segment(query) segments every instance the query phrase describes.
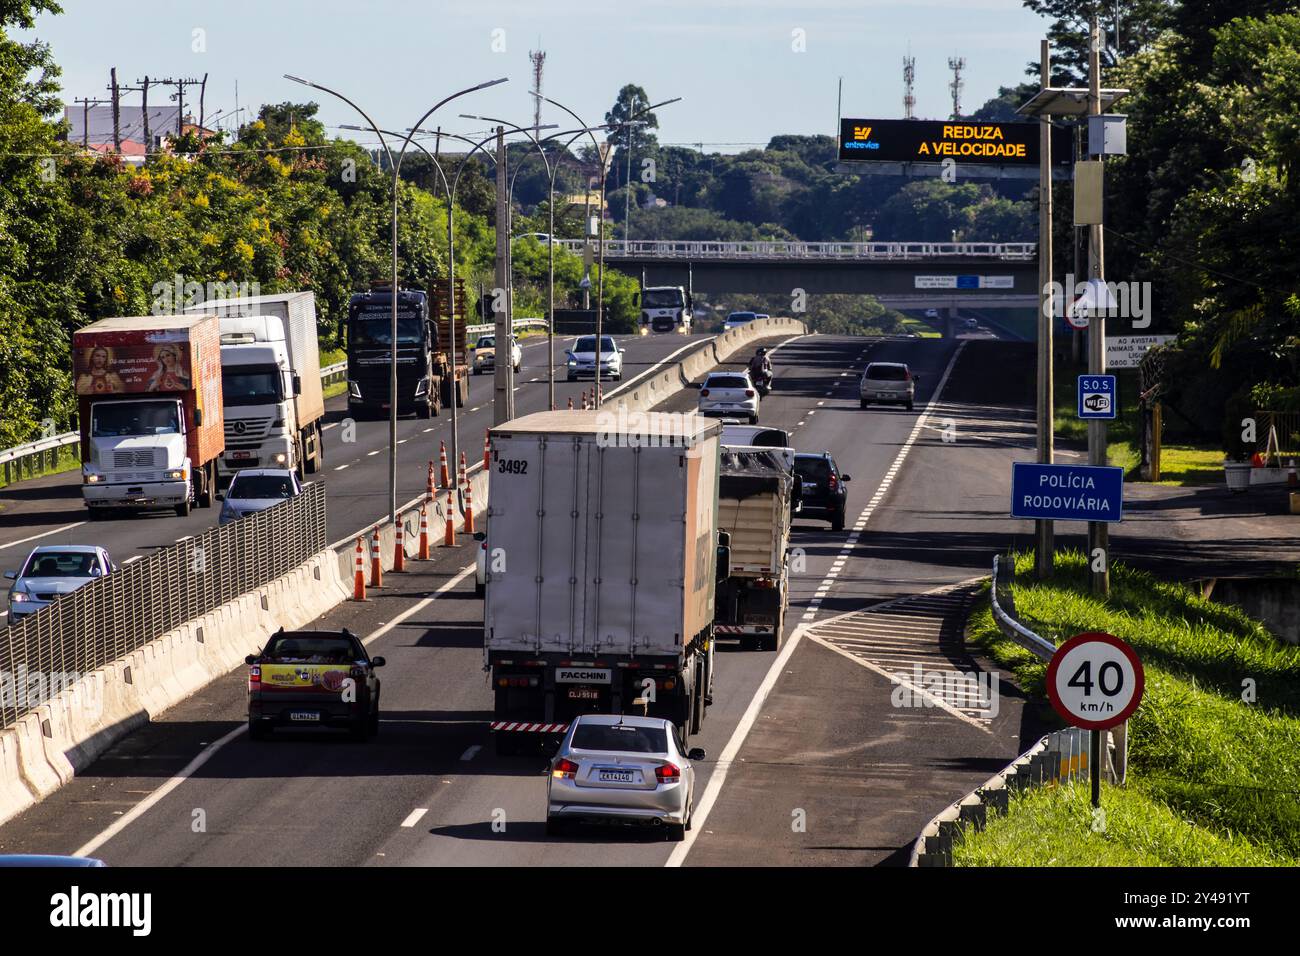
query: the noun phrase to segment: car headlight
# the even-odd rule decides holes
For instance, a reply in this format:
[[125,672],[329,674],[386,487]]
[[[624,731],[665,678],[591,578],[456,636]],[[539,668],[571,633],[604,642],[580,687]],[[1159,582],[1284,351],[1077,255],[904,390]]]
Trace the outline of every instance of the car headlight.
[[172,480],[180,480],[185,478],[185,474],[183,470],[179,469],[175,469],[165,472],[165,478]]
[[25,591],[11,590],[9,593],[9,600],[11,604],[24,603],[31,600],[30,596]]
[[282,452],[275,454],[274,459],[275,463],[280,464],[286,463],[287,459],[287,454]]
[[361,393],[358,382],[354,380],[348,380],[348,391],[349,397],[356,399],[361,399]]
[[415,397],[419,398],[425,395],[428,389],[428,383],[427,379],[421,378],[417,384],[415,391]]
[[83,473],[83,481],[87,484],[95,484],[103,481],[103,476],[96,473]]

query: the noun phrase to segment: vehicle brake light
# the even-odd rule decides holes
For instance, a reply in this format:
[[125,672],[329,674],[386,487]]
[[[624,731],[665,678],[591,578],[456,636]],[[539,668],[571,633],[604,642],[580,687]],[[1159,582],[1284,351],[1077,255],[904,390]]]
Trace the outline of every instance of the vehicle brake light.
[[746,389],[745,394],[746,397],[753,397],[755,392],[751,389]]
[[706,397],[709,395],[709,388],[701,388],[701,396]]
[[561,758],[553,765],[552,772],[554,778],[561,779],[566,778],[573,779],[580,766],[566,758]]
[[904,381],[912,381],[912,376],[909,370],[905,370],[905,376]]
[[254,665],[250,667],[248,679],[249,689],[250,691],[260,686],[260,666]]
[[835,491],[838,483],[837,478],[833,475],[831,475],[828,480],[828,490]]
[[660,784],[679,782],[681,778],[681,770],[674,764],[670,763],[666,763],[655,768],[655,774],[657,779]]

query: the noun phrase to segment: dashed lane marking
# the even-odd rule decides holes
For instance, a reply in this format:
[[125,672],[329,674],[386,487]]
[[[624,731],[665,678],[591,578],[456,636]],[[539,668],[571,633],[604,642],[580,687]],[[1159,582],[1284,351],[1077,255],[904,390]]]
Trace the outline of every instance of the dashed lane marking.
[[413,828],[423,816],[428,812],[428,808],[415,808],[404,820],[401,825],[402,828]]

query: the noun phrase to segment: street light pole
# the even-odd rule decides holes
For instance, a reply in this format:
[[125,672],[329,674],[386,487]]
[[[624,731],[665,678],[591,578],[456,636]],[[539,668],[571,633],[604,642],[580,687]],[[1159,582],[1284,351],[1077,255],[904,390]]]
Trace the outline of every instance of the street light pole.
[[[397,219],[399,202],[400,166],[413,136],[409,133],[394,163],[392,153],[374,121],[356,103],[337,91],[297,76],[285,74],[286,78],[334,96],[358,111],[376,133],[393,169],[391,231],[392,286],[390,298],[392,307],[391,315],[389,463],[389,521],[395,525],[397,520],[397,459],[397,375],[398,305],[399,282],[397,245],[398,241]],[[506,82],[508,78],[499,78],[461,90],[446,97],[427,110],[414,127],[418,128],[443,105],[463,95]],[[453,382],[455,376],[453,347]]]
[[[1108,524],[1094,520],[1088,524],[1088,559],[1091,570],[1091,591],[1103,598],[1108,597],[1110,588]],[[1105,324],[1106,308],[1099,305],[1104,296],[1095,296],[1098,304],[1092,311],[1088,332],[1089,374],[1100,375],[1106,371]],[[1100,58],[1101,36],[1097,17],[1094,11],[1090,26],[1088,116],[1101,115]],[[1102,224],[1098,221],[1089,226],[1088,258],[1090,282],[1099,289],[1104,280],[1104,257]],[[1105,466],[1107,462],[1107,423],[1103,420],[1089,420],[1088,425],[1088,442],[1089,462],[1090,466]]]
[[[1053,274],[1053,230],[1051,140],[1051,117],[1045,114],[1040,117],[1039,268],[1040,293],[1042,298],[1038,326],[1037,375],[1037,459],[1039,463],[1050,464],[1054,462],[1054,355],[1053,340],[1055,319],[1052,288]],[[1035,574],[1038,579],[1047,579],[1051,575],[1054,563],[1054,522],[1050,519],[1037,519],[1035,523]],[[1050,40],[1043,39],[1040,46],[1040,71],[1042,88],[1050,88]]]

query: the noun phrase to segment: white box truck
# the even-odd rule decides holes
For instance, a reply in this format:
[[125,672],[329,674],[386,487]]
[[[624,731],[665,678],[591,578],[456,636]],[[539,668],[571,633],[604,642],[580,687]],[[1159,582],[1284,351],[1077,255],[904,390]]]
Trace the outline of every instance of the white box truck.
[[219,480],[226,485],[238,469],[253,467],[295,468],[301,477],[319,471],[323,462],[322,423],[324,409],[314,293],[308,291],[208,301],[188,308],[187,312],[213,313],[219,316],[226,444],[218,464]]
[[719,539],[717,517],[720,424],[703,418],[652,413],[615,414],[608,411],[537,412],[496,426],[490,433],[490,491],[486,533],[485,660],[495,697],[491,727],[499,753],[516,753],[524,743],[560,737],[574,717],[583,713],[630,713],[671,718],[685,738],[698,731],[711,698],[715,586],[727,573],[728,551]]
[[647,332],[677,332],[688,335],[691,331],[693,312],[692,298],[685,288],[673,286],[644,287],[634,298],[634,303],[641,307],[640,326],[643,334]]

